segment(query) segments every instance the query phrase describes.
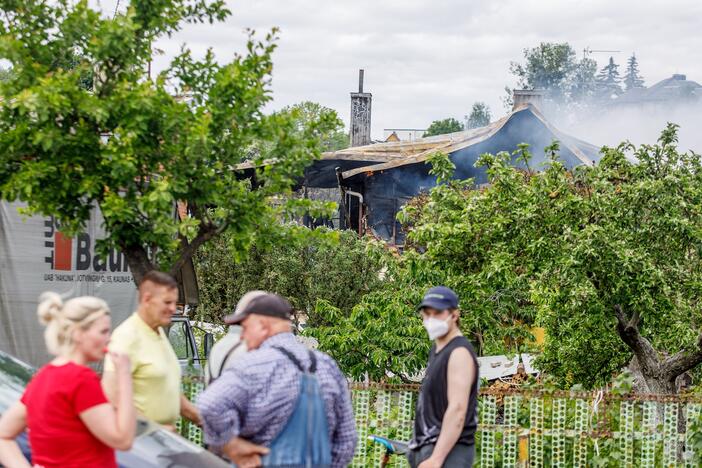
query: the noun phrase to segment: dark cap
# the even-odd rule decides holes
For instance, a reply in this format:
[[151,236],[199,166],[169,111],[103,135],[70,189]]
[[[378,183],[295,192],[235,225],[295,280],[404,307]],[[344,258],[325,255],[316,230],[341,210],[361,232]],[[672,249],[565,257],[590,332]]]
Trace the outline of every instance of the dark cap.
[[234,312],[224,317],[224,322],[229,325],[238,324],[251,314],[255,314],[269,316],[287,320],[291,320],[292,308],[291,304],[285,299],[277,294],[261,291],[250,291],[241,298]]
[[428,307],[441,311],[448,309],[458,309],[458,297],[454,291],[447,287],[443,286],[438,286],[430,289],[426,292],[421,303],[416,309],[419,310]]

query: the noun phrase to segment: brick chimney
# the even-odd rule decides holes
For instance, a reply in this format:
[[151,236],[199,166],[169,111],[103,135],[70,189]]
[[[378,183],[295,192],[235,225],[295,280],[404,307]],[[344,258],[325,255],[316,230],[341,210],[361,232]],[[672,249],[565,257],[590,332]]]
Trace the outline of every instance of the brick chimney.
[[518,107],[525,104],[530,104],[541,110],[543,107],[543,103],[545,91],[543,90],[521,90],[513,89],[513,111]]
[[359,91],[351,93],[351,108],[350,133],[351,147],[367,145],[371,143],[370,133],[371,129],[371,110],[372,94],[363,92],[364,69],[359,70]]

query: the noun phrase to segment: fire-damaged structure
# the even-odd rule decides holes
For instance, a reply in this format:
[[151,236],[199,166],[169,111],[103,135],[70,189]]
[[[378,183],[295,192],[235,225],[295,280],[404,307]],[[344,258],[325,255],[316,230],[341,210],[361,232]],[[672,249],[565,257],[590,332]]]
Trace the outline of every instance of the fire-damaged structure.
[[[326,154],[307,169],[301,184],[305,193],[335,195],[340,207],[338,227],[356,230],[361,234],[369,233],[395,244],[403,244],[404,236],[395,216],[405,203],[422,192],[431,189],[436,183],[435,177],[429,174],[428,158],[438,150],[447,153],[456,167],[454,177],[458,179],[473,179],[476,185],[487,183],[485,168],[474,166],[481,153],[513,152],[520,143],[528,143],[533,154],[530,167],[537,168],[546,162],[545,148],[556,140],[560,142],[560,158],[569,169],[582,164],[591,165],[599,160],[599,148],[561,132],[551,125],[535,106],[529,103],[519,105],[507,116],[485,127],[420,139],[410,142],[391,142],[355,147]],[[517,162],[515,155],[513,162],[517,168],[524,163]]]

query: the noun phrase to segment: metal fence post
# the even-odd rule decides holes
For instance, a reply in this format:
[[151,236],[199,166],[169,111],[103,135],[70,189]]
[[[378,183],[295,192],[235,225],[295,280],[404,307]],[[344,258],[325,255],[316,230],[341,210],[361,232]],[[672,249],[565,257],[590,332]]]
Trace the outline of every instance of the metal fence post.
[[567,406],[565,398],[555,398],[552,403],[552,415],[551,419],[552,423],[552,466],[555,468],[566,468],[565,437],[565,433],[567,414]]
[[686,468],[690,468],[697,467],[698,465],[694,458],[695,458],[693,443],[694,433],[691,429],[691,427],[699,423],[700,416],[702,412],[702,405],[698,403],[688,403],[686,407],[686,431],[685,446],[684,459]]
[[664,439],[663,462],[665,467],[676,466],[677,462],[678,447],[679,443],[678,430],[678,417],[679,405],[675,402],[666,402],[664,408],[664,422],[663,427]]
[[587,464],[587,454],[588,448],[587,437],[589,414],[589,404],[585,399],[577,398],[575,404],[575,419],[574,423],[575,434],[573,458],[573,464],[574,468],[586,468]]
[[[390,415],[392,394],[390,390],[379,389],[377,393],[377,397],[375,409],[376,411],[376,432],[379,436],[389,438]],[[383,456],[385,452],[385,448],[379,444],[375,444],[373,455],[373,466],[380,467]]]
[[656,403],[652,401],[644,401],[642,404],[642,415],[643,420],[642,425],[643,438],[640,463],[641,468],[655,468],[656,431],[656,421],[657,417],[656,412]]
[[518,410],[521,403],[521,397],[516,395],[507,395],[504,400],[504,425],[503,448],[503,464],[504,468],[515,468],[517,463],[517,444],[518,434],[520,429],[518,419]]
[[623,453],[623,458],[624,468],[634,468],[634,418],[635,408],[633,402],[629,401],[622,401],[620,404],[620,413],[619,430],[620,448]]
[[369,409],[370,391],[366,389],[358,390],[352,390],[352,397],[356,425],[358,437],[358,442],[355,455],[352,462],[352,467],[365,468],[367,465],[367,443],[369,415]]
[[480,464],[481,468],[491,468],[495,466],[496,451],[495,450],[495,431],[494,429],[496,421],[496,396],[488,395],[483,398],[483,402],[481,414],[481,421],[486,427],[481,431],[480,456]]
[[530,403],[529,460],[530,467],[535,468],[542,468],[544,461],[544,397],[540,395],[531,396]]

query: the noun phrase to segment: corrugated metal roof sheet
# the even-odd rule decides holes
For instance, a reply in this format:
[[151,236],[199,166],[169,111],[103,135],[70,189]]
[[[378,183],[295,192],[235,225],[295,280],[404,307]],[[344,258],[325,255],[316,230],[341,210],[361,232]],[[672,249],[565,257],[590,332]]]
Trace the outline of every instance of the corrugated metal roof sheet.
[[[556,128],[531,104],[523,104],[504,117],[483,127],[453,133],[422,138],[413,141],[383,142],[326,153],[305,170],[304,184],[311,187],[333,187],[337,185],[336,168],[342,170],[342,179],[348,179],[362,174],[386,170],[426,162],[437,150],[452,154],[486,141],[495,136],[513,120],[521,120],[525,117],[541,126],[547,134],[561,143],[561,148],[572,154],[574,158],[572,164],[591,164],[598,159],[599,148],[562,132]],[[506,144],[503,150],[514,151],[518,143],[529,142],[532,135],[525,130],[509,130]],[[251,173],[255,166],[249,162],[237,166],[237,170]],[[262,164],[275,164],[273,159]]]
[[439,150],[450,154],[485,141],[496,134],[513,118],[518,114],[525,112],[530,113],[544,125],[563,146],[569,150],[579,159],[582,164],[591,164],[597,157],[599,149],[595,146],[561,132],[550,123],[534,106],[527,104],[519,107],[506,116],[484,127],[421,139],[414,142],[384,143],[355,148],[351,148],[337,152],[325,154],[321,160],[343,159],[354,157],[367,160],[372,153],[377,158],[376,163],[344,171],[342,175],[344,179],[350,178],[362,173],[386,170],[411,164],[426,162],[432,154]]

